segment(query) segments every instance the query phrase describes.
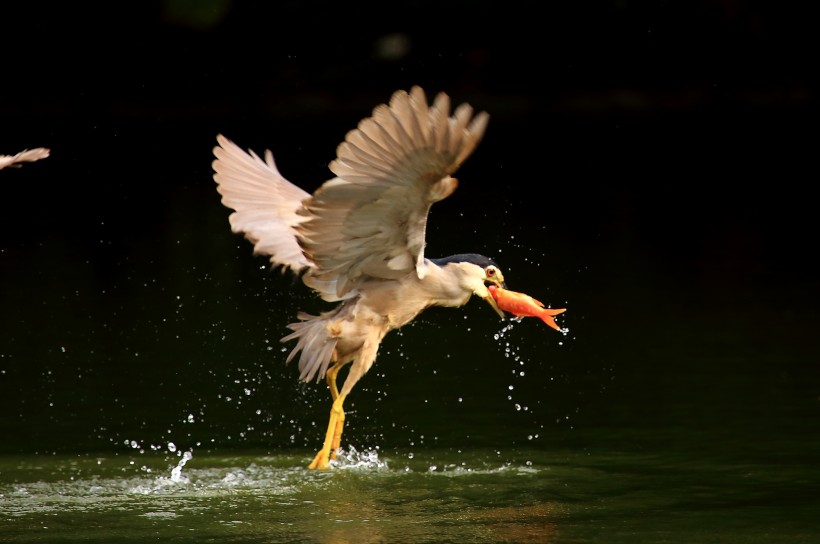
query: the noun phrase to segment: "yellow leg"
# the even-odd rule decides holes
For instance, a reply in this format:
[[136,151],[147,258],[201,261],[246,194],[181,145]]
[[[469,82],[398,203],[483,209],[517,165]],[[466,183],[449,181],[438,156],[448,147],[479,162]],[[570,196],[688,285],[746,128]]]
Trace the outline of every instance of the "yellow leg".
[[324,443],[322,448],[316,455],[314,459],[309,466],[310,469],[328,469],[331,453],[335,459],[336,448],[339,446],[344,419],[343,403],[345,396],[339,395],[334,401],[331,409],[329,422]]
[[336,384],[336,380],[338,373],[341,369],[346,363],[336,363],[327,371],[326,376],[326,381],[330,389],[332,397],[334,401],[338,398],[339,394],[338,389]]
[[339,371],[346,363],[337,363],[328,370],[326,376],[326,380],[330,389],[333,400],[329,422],[324,443],[322,448],[317,454],[312,462],[308,467],[312,469],[327,469],[329,464],[329,459],[336,459],[336,453],[341,443],[341,437],[344,425],[345,414],[343,408],[344,396],[340,396],[336,383],[336,378]]
[[340,409],[336,419],[333,440],[331,445],[331,449],[330,458],[336,460],[337,452],[340,447],[341,443],[341,437],[344,425],[345,414],[343,409],[341,407],[341,402],[340,405]]
[[[334,433],[334,437],[331,446],[330,459],[336,459],[337,451],[341,443],[341,437],[344,425],[345,414],[340,404],[338,413],[336,417]],[[335,403],[339,396],[336,380],[338,374],[341,369],[346,363],[337,364],[336,364],[329,369],[326,375],[326,380],[330,389],[332,397]]]

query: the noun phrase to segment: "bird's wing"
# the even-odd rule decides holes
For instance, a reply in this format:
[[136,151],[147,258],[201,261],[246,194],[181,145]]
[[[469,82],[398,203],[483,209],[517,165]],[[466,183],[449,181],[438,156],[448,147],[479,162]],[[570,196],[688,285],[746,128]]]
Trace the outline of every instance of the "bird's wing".
[[50,150],[47,148],[35,148],[33,149],[27,149],[11,156],[5,155],[0,155],[0,169],[11,166],[15,167],[19,167],[21,162],[31,162],[46,158],[50,155]]
[[217,189],[222,196],[222,204],[236,211],[229,216],[232,232],[244,234],[254,245],[254,253],[268,255],[273,265],[292,269],[296,273],[313,266],[303,253],[297,242],[295,228],[307,218],[296,213],[310,195],[284,178],[277,169],[270,151],[266,152],[264,161],[252,151],[247,153],[223,135],[217,135],[218,145],[212,150],[216,158],[212,163]]
[[456,189],[457,181],[450,176],[475,149],[485,130],[489,115],[483,112],[473,117],[472,107],[463,103],[450,115],[450,98],[441,92],[429,106],[423,91],[418,87],[394,93],[388,105],[383,104],[375,108],[371,117],[362,120],[337,149],[337,157],[329,166],[336,177],[323,184],[303,206],[307,221],[296,226],[304,254],[318,267],[309,271],[303,278],[307,285],[335,283],[337,297],[342,297],[355,289],[361,280],[369,278],[398,278],[414,270],[422,277],[427,216],[432,203],[449,196]]

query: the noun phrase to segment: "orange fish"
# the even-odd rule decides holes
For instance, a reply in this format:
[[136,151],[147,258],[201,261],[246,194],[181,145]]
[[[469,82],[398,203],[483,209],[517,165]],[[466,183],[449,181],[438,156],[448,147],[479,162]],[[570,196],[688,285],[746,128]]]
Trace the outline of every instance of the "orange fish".
[[491,284],[488,289],[496,302],[499,308],[518,317],[523,317],[527,316],[538,317],[545,323],[556,330],[561,331],[560,327],[556,323],[553,316],[560,314],[566,311],[565,309],[551,309],[545,308],[543,303],[526,294],[501,288]]

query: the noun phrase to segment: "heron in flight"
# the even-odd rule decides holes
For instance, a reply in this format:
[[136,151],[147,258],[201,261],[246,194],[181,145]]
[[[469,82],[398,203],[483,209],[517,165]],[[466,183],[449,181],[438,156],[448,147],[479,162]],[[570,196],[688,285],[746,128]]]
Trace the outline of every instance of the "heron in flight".
[[35,148],[33,149],[26,149],[12,156],[6,155],[0,155],[0,170],[7,167],[20,167],[22,162],[32,162],[49,157],[51,151],[47,148]]
[[[450,97],[440,92],[429,105],[423,90],[415,85],[409,92],[399,90],[348,133],[328,168],[336,175],[310,194],[282,177],[269,150],[262,157],[242,149],[220,133],[214,148],[213,175],[222,203],[233,211],[228,218],[233,232],[242,234],[254,244],[254,253],[269,256],[272,266],[292,271],[323,300],[338,303],[334,308],[314,316],[300,311],[282,341],[297,341],[286,362],[299,356],[300,379],[306,382],[326,380],[333,399],[324,444],[308,467],[326,470],[340,446],[345,416],[343,405],[351,390],[372,366],[385,334],[410,322],[430,306],[463,307],[474,294],[488,302],[503,320],[505,316],[486,286],[505,286],[503,273],[492,259],[472,252],[437,259],[424,256],[427,217],[432,204],[453,194],[458,182],[451,176],[474,150],[484,134],[489,116],[484,111],[474,116],[472,107],[465,103],[450,111]],[[335,384],[339,371],[350,364],[341,389]]]

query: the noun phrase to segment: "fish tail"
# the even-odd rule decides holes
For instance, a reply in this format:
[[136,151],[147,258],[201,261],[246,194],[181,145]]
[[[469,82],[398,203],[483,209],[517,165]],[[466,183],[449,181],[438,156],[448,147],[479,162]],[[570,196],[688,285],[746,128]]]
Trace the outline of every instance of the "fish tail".
[[562,313],[566,311],[566,309],[550,309],[546,308],[540,312],[538,316],[543,322],[552,328],[560,332],[561,330],[555,321],[554,316]]

